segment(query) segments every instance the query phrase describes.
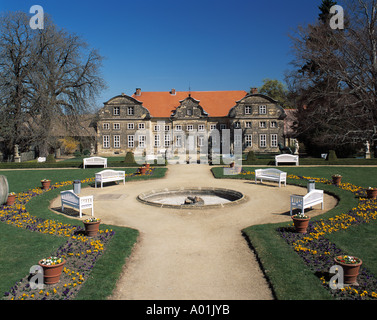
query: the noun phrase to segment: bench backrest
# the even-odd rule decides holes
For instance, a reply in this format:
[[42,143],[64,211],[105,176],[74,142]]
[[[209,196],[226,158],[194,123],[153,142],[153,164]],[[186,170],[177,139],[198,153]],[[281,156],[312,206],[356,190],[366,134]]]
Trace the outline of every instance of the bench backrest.
[[96,176],[108,177],[111,176],[120,176],[125,175],[125,172],[123,171],[107,170],[103,170],[103,171],[96,173]]
[[298,160],[298,156],[296,155],[283,154],[275,156],[275,159],[280,161],[283,160],[290,161],[294,162]]
[[90,158],[84,158],[84,162],[87,163],[93,163],[91,162],[95,163],[93,162],[98,163],[104,163],[108,160],[106,158],[98,157],[92,157]]
[[260,175],[261,174],[269,176],[280,176],[282,173],[283,175],[286,173],[277,169],[258,169],[255,171],[256,175]]
[[304,200],[305,202],[309,202],[318,200],[323,198],[323,190],[313,190],[306,195],[305,194]]
[[72,203],[79,203],[79,196],[76,195],[73,191],[69,190],[65,191],[62,191],[61,194],[61,199],[65,201],[68,201]]

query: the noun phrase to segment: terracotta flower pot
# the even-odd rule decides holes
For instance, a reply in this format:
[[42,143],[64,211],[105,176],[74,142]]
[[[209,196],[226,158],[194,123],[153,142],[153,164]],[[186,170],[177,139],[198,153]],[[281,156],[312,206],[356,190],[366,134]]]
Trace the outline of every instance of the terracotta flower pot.
[[296,230],[296,232],[304,234],[307,233],[307,229],[310,221],[310,218],[304,219],[300,219],[292,217],[293,222]]
[[367,194],[367,198],[374,199],[376,199],[377,197],[377,189],[368,189],[366,190]]
[[101,221],[91,222],[87,222],[83,221],[85,228],[85,233],[88,237],[92,237],[96,236],[99,230],[99,226]]
[[143,175],[146,173],[146,169],[147,170],[145,166],[139,168],[139,172],[142,176]]
[[7,206],[11,206],[14,205],[16,197],[16,196],[14,193],[13,195],[9,194],[7,200],[6,204]]
[[358,285],[357,281],[357,277],[359,273],[361,265],[362,265],[362,260],[360,259],[359,258],[360,262],[356,264],[349,264],[343,263],[338,260],[335,257],[335,263],[339,265],[343,268],[344,278],[344,284],[354,285]]
[[44,190],[48,190],[50,188],[51,182],[50,180],[42,180],[41,183],[42,183],[42,187]]
[[43,260],[40,260],[38,264],[43,268],[43,272],[44,284],[49,285],[55,284],[59,282],[60,281],[60,277],[63,270],[64,265],[66,262],[65,258],[64,260],[63,258],[63,262],[59,264],[53,265],[44,265],[40,262]]
[[332,176],[332,180],[334,185],[339,186],[341,182],[342,177],[338,176]]

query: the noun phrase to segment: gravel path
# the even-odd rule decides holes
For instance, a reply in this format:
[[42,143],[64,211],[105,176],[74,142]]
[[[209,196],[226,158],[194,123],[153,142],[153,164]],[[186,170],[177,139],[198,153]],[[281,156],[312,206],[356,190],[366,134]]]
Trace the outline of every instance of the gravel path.
[[[101,218],[103,223],[130,227],[140,230],[140,236],[118,282],[117,287],[110,299],[135,300],[269,300],[274,298],[254,255],[241,234],[241,230],[252,225],[290,221],[289,212],[289,200],[291,194],[306,194],[306,189],[292,186],[278,188],[276,183],[255,184],[251,181],[240,180],[214,179],[208,165],[174,165],[168,167],[168,172],[165,179],[132,182],[118,185],[109,185],[101,189],[87,188],[82,190],[83,195],[93,194],[95,198],[95,216]],[[182,187],[217,187],[238,190],[247,196],[247,201],[238,205],[220,209],[202,210],[189,210],[163,209],[142,204],[136,200],[138,194],[146,191]],[[334,198],[325,195],[325,211],[329,210],[335,206],[337,202]],[[318,206],[311,212],[311,216],[323,213]],[[105,200],[107,195],[119,195],[117,200]],[[59,206],[60,199],[56,199],[55,206]]]

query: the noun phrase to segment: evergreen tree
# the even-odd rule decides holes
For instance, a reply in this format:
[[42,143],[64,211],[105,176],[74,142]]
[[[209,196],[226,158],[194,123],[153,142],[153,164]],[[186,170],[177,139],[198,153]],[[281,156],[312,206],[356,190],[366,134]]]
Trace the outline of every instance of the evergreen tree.
[[322,4],[319,7],[320,12],[319,16],[319,20],[323,22],[323,23],[327,23],[329,20],[330,10],[332,6],[337,5],[337,2],[332,0],[322,0]]

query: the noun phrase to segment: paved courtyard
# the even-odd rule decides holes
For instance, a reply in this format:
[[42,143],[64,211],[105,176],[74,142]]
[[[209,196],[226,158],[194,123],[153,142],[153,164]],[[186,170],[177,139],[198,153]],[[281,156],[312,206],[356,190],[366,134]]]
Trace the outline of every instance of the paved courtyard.
[[[278,188],[276,183],[267,183],[255,185],[253,181],[222,179],[215,179],[212,175],[209,165],[169,165],[165,179],[129,182],[124,185],[107,184],[103,189],[91,187],[82,189],[81,195],[94,195],[94,215],[99,218],[106,224],[129,227],[139,230],[140,236],[117,284],[117,288],[110,299],[143,300],[263,300],[274,299],[254,254],[241,234],[241,230],[249,226],[268,223],[290,222],[289,209],[290,194],[306,194],[306,188],[291,186]],[[182,210],[154,207],[140,203],[135,197],[146,191],[180,187],[214,187],[232,189],[243,193],[247,197],[247,201],[234,206],[217,209],[193,210],[186,209]],[[330,210],[337,204],[337,199],[325,194],[325,211],[320,210],[320,205],[309,213],[312,217]],[[60,207],[60,196],[51,203],[52,208]],[[89,215],[91,211],[83,212]]]

